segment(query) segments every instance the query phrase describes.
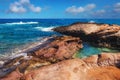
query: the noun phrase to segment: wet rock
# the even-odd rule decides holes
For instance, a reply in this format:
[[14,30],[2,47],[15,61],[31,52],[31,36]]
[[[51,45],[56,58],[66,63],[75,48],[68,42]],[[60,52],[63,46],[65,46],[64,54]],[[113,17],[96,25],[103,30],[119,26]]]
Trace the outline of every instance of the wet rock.
[[[33,59],[28,60],[22,59],[24,58],[19,58],[19,60],[17,60],[18,63],[20,64],[17,64],[13,62],[16,61],[16,60],[17,59],[11,60],[11,62],[10,63],[6,62],[9,64],[4,64],[2,68],[0,68],[0,78],[4,78],[2,79],[4,80],[5,77],[5,80],[9,80],[10,77],[10,80],[11,80],[11,76],[12,78],[12,80],[16,80],[15,77],[16,79],[16,75],[14,78],[14,75],[16,72],[21,74],[21,75],[25,74],[30,71],[38,68],[42,66],[48,65],[51,64],[51,63],[40,59],[35,57],[31,58]],[[20,76],[18,73],[17,76]],[[14,65],[15,64],[17,65]]]
[[26,74],[35,69],[37,69],[43,66],[49,65],[53,63],[57,63],[56,62],[68,59],[71,59],[74,54],[80,49],[82,48],[82,40],[81,42],[80,38],[73,37],[69,36],[59,36],[61,37],[56,37],[53,39],[40,45],[35,48],[35,47],[31,49],[24,51],[26,53],[22,53],[14,56],[16,56],[17,57],[13,57],[9,59],[8,58],[8,62],[7,60],[0,69],[0,77],[4,80],[4,79],[7,80],[7,79],[9,80],[9,76],[10,78],[10,80],[13,79],[11,80],[16,80],[16,78],[17,77],[17,79],[20,75],[16,76],[15,79],[13,75],[13,74],[17,72],[16,71],[23,75],[24,74]]
[[55,28],[53,30],[60,33],[68,35],[80,37],[83,41],[86,41],[98,46],[102,46],[112,48],[116,48],[120,49],[120,26],[116,25],[103,24],[91,23],[75,23],[68,26],[64,26]]

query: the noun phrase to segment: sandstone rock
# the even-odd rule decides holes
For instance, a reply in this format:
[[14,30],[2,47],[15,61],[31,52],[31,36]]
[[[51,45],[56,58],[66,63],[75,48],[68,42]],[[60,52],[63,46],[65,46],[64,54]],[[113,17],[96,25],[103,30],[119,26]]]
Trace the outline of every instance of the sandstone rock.
[[22,74],[18,71],[17,70],[12,72],[10,72],[12,73],[8,75],[3,78],[0,78],[0,80],[18,80],[24,75]]
[[87,75],[87,79],[85,80],[120,80],[119,73],[120,75],[120,69],[112,66],[107,67],[109,66],[105,67],[100,67],[88,70]]
[[[120,70],[118,66],[116,66],[116,64],[120,64],[120,58],[118,57],[114,57],[116,56],[120,56],[120,54],[102,54],[100,55],[92,56],[88,58],[82,60],[80,59],[75,59],[67,60],[54,64],[37,69],[25,75],[24,76],[24,80],[120,80],[120,75],[119,77],[120,71]],[[106,61],[109,59],[110,62]]]
[[4,63],[3,67],[0,68],[0,77],[6,78],[5,79],[5,80],[9,79],[16,80],[16,78],[17,77],[18,79],[19,75],[18,76],[14,77],[13,73],[14,75],[16,72],[16,71],[20,73],[21,74],[27,74],[28,72],[41,67],[41,66],[50,65],[52,63],[56,63],[56,62],[68,59],[71,59],[74,54],[80,49],[82,48],[82,40],[81,42],[80,38],[73,37],[67,36],[63,36],[59,37],[55,37],[52,41],[51,39],[51,43],[50,41],[48,45],[48,42],[43,45],[44,44],[37,46],[38,47],[30,50],[25,51],[26,55],[22,55],[15,57],[12,59],[11,59]]
[[112,48],[116,48],[120,49],[120,26],[116,25],[103,24],[89,23],[74,23],[74,24],[67,26],[58,27],[53,29],[54,31],[59,32],[63,34],[74,36],[80,37],[83,41],[87,41],[93,44],[98,46],[102,46]]
[[120,71],[120,53],[115,54],[109,53],[110,54],[106,53],[102,53],[102,54],[90,56],[90,57],[82,59],[74,59],[66,60],[53,64],[41,67],[36,68],[31,70],[26,73],[22,74],[17,71],[17,70],[12,72],[12,73],[0,79],[1,80],[120,80],[120,75],[119,77]]
[[45,47],[41,49],[39,49],[35,51],[34,50],[34,54],[37,58],[38,57],[42,59],[45,59],[51,62],[53,62],[63,60],[72,58],[73,54],[75,54],[78,50],[82,48],[82,41],[78,38],[69,36],[66,36],[62,37],[58,37],[55,39],[56,40],[52,42]]
[[77,59],[74,60],[71,60],[65,61],[55,64],[49,66],[43,67],[37,70],[31,72],[25,75],[25,80],[81,80],[79,79],[84,80],[85,77],[87,77],[83,75],[87,74],[84,72],[86,71],[85,66],[88,66],[84,64],[86,63],[81,60]]
[[55,37],[54,40],[53,40],[46,45],[40,45],[43,47],[38,47],[35,49],[27,50],[26,53],[28,55],[24,56],[20,56],[12,59],[6,62],[5,63],[0,69],[0,80],[120,80],[120,75],[119,77],[120,71],[120,53],[115,54],[113,53],[103,53],[98,55],[94,55],[87,58],[81,59],[71,59],[74,57],[72,57],[76,52],[78,50],[81,48],[82,48],[82,42],[79,38],[67,36],[62,36],[64,37]]

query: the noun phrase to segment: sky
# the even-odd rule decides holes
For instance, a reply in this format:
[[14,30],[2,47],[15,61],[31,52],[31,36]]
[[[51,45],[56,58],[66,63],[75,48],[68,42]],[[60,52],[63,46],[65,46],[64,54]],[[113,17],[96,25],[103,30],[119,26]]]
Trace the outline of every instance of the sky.
[[109,18],[113,19],[115,18],[119,19],[120,17],[120,0],[0,0],[0,18],[37,18],[41,19],[46,18]]

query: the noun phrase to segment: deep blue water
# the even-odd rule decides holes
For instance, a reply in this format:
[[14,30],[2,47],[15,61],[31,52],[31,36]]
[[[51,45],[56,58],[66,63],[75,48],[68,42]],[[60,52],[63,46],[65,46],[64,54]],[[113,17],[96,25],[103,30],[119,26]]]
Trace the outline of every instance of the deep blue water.
[[[16,48],[24,45],[28,43],[36,41],[39,38],[46,37],[54,35],[54,34],[59,35],[59,34],[50,30],[54,27],[56,27],[66,25],[68,25],[75,22],[84,22],[95,21],[97,23],[101,23],[116,24],[120,25],[120,19],[0,19],[0,54],[8,53],[8,54],[12,52]],[[92,54],[100,53],[101,49],[97,48],[94,47],[90,45],[85,43],[84,45],[85,45],[83,49],[80,51],[82,54],[82,56],[88,55],[88,56]]]

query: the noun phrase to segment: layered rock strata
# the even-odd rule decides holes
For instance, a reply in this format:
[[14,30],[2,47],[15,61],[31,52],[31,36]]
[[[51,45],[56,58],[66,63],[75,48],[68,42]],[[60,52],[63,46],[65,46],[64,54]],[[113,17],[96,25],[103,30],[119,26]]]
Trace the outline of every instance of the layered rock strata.
[[43,67],[39,69],[33,71],[25,75],[24,79],[27,80],[120,80],[120,75],[119,77],[120,71],[120,64],[119,66],[120,62],[120,54],[102,54],[100,55],[94,55],[90,57],[83,59],[76,59],[66,60],[52,65]]
[[[110,54],[105,53],[98,55],[94,55],[90,57],[83,59],[74,59],[66,60],[53,64],[46,66],[41,67],[33,70],[25,74],[22,74],[22,75],[18,72],[17,71],[13,72],[9,75],[3,78],[0,79],[3,80],[120,80],[120,75],[119,77],[120,71],[120,53],[116,54],[112,54],[112,53]],[[14,76],[15,75],[17,76]]]
[[[57,62],[60,61],[68,59],[71,59],[74,54],[80,49],[82,48],[82,40],[81,42],[80,38],[73,37],[69,36],[60,36],[62,37],[57,37],[53,38],[51,42],[49,41],[44,43],[43,44],[36,47],[36,49],[31,49],[24,51],[26,55],[25,56],[21,55],[9,60],[8,61],[4,63],[2,67],[0,67],[0,76],[2,80],[17,80],[22,76],[24,75],[22,74],[26,74],[31,71],[35,69],[37,69],[41,67],[42,66],[49,65]],[[45,45],[46,43],[47,42],[47,43],[49,42],[49,44]]]
[[91,23],[83,23],[77,22],[79,23],[70,24],[72,25],[58,27],[53,29],[54,31],[64,34],[74,36],[80,37],[83,41],[86,41],[98,46],[101,46],[111,48],[115,48],[120,49],[120,26],[116,25],[103,24]]

